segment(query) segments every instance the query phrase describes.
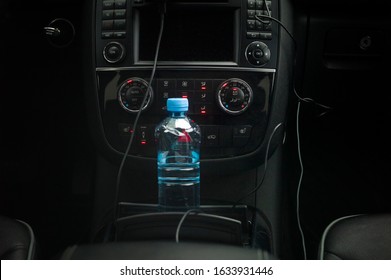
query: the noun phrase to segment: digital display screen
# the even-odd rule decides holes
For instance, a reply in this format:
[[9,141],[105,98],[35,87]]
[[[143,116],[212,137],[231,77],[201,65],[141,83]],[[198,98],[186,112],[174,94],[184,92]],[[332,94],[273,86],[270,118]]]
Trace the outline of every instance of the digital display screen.
[[[234,62],[235,45],[235,9],[227,7],[203,7],[180,7],[167,9],[165,19],[164,30],[160,47],[158,60],[170,62]],[[143,7],[137,10],[138,14],[138,61],[152,61],[154,60],[161,19],[160,15],[156,9]]]

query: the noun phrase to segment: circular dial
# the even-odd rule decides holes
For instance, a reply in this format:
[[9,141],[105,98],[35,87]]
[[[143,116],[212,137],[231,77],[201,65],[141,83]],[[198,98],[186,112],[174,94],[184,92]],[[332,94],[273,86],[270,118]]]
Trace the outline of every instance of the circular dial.
[[125,49],[123,45],[117,42],[109,42],[105,47],[103,51],[103,55],[106,61],[113,64],[116,63],[120,62],[124,59],[125,55]]
[[129,112],[136,113],[140,110],[144,97],[147,93],[149,87],[149,93],[146,100],[142,110],[144,110],[151,104],[153,97],[153,90],[146,81],[140,78],[130,78],[123,82],[118,92],[118,99],[120,104],[125,110]]
[[229,79],[220,84],[219,88],[218,86],[217,97],[219,106],[226,112],[230,114],[235,115],[243,113],[249,106],[252,101],[253,97],[253,93],[251,87],[244,81],[240,79]]
[[270,61],[271,55],[270,50],[266,44],[265,43],[256,41],[257,42],[253,42],[247,46],[246,51],[246,57],[249,63],[256,66],[262,66],[268,62]]

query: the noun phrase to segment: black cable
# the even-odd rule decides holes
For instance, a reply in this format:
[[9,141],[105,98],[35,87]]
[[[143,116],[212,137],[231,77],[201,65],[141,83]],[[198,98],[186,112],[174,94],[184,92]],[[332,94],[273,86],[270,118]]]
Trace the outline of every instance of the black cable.
[[[326,105],[321,104],[315,101],[314,99],[306,97],[304,98],[299,95],[296,89],[295,84],[295,80],[294,78],[293,90],[298,100],[297,110],[296,121],[297,145],[298,149],[298,154],[300,166],[300,174],[296,196],[296,216],[299,229],[302,241],[304,259],[308,259],[307,258],[306,246],[304,233],[301,224],[300,213],[299,209],[300,203],[300,194],[301,186],[304,170],[303,164],[301,156],[300,142],[299,125],[299,120],[300,106],[302,101],[308,103],[312,103],[326,110],[318,116],[324,116],[329,110],[332,110],[332,108]],[[294,61],[294,65],[296,65],[298,46],[296,41],[293,36],[289,31],[284,25],[283,23],[276,19],[270,16],[270,10],[266,4],[267,14],[269,15],[263,15],[257,16],[256,14],[255,18],[263,24],[268,24],[261,19],[264,18],[274,21],[280,25],[286,32],[292,40],[294,44],[294,54],[295,56]],[[261,181],[261,183],[263,182],[264,176]]]
[[180,230],[186,218],[190,213],[194,212],[195,214],[200,213],[204,212],[203,211],[199,209],[189,209],[189,210],[185,212],[177,226],[176,233],[175,237],[176,243],[179,243],[179,238]]
[[301,145],[299,129],[299,118],[300,114],[301,100],[298,100],[296,116],[296,128],[297,146],[298,156],[300,167],[300,173],[298,185],[296,195],[296,217],[299,230],[302,242],[304,260],[308,259],[307,258],[307,252],[305,238],[304,232],[301,224],[300,211],[300,197],[302,182],[304,172],[304,168],[301,153]]
[[155,75],[160,47],[162,35],[163,34],[165,17],[166,7],[166,0],[163,4],[163,9],[161,13],[160,29],[157,42],[153,66],[151,76],[149,80],[147,91],[142,101],[140,108],[137,113],[132,127],[133,131],[132,133],[125,152],[122,159],[118,172],[116,182],[115,195],[114,206],[113,223],[116,229],[116,224],[118,216],[118,202],[119,196],[120,182],[125,162],[130,151],[136,132],[137,126],[141,113],[146,101],[151,94],[152,84]]
[[264,24],[269,24],[261,18],[265,18],[273,21],[279,24],[286,32],[290,37],[292,40],[292,41],[294,44],[295,52],[297,49],[297,43],[293,36],[290,32],[284,25],[282,22],[273,17],[266,15],[255,15],[255,19]]
[[271,145],[271,141],[273,137],[276,132],[283,124],[284,123],[278,123],[274,128],[269,138],[266,149],[265,156],[264,171],[262,175],[261,181],[259,183],[255,188],[239,199],[233,204],[233,208],[237,206],[238,203],[247,197],[257,192],[260,188],[261,187],[266,176],[267,166],[269,154],[269,150]]
[[[296,64],[297,53],[298,49],[298,45],[293,35],[292,34],[285,26],[282,22],[275,18],[270,16],[270,11],[267,5],[265,4],[267,11],[268,15],[255,15],[255,19],[264,24],[269,24],[261,18],[268,19],[275,22],[281,27],[282,27],[289,36],[291,39],[294,45],[294,53],[295,55],[294,64]],[[322,116],[328,112],[326,111],[332,110],[331,106],[324,105],[315,101],[314,99],[306,97],[306,98],[301,97],[298,93],[295,86],[293,86],[293,90],[295,94],[298,99],[307,103],[312,103],[324,109],[326,109],[327,110],[318,116]]]

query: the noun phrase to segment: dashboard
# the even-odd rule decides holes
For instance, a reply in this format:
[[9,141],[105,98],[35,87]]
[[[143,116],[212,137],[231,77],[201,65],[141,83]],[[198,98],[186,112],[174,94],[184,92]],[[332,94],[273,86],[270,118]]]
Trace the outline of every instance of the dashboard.
[[[152,158],[156,155],[153,132],[156,125],[166,114],[165,104],[168,97],[187,97],[190,103],[189,116],[200,125],[203,132],[202,151],[202,159],[219,159],[245,155],[254,152],[262,143],[265,137],[273,94],[277,61],[278,26],[270,20],[266,20],[262,23],[254,18],[261,15],[278,16],[278,1],[230,1],[169,1],[163,8],[163,1],[97,1],[95,8],[96,19],[95,26],[95,42],[96,80],[101,118],[105,137],[111,148],[122,153],[125,149],[135,117],[140,109],[145,95],[149,94],[143,105],[139,129],[136,136],[137,141],[130,154],[137,157]],[[164,29],[159,44],[156,74],[151,78],[160,27]],[[162,12],[165,20],[160,23]]]
[[[316,259],[319,241],[328,223],[341,216],[366,212],[391,212],[387,198],[389,181],[387,162],[391,153],[385,132],[390,118],[389,97],[383,89],[388,88],[391,42],[390,1],[347,0],[335,2],[295,0],[44,0],[39,2],[6,0],[0,2],[0,29],[6,41],[0,47],[0,75],[2,98],[0,116],[2,130],[1,145],[0,205],[2,214],[28,221],[37,232],[44,258],[56,256],[74,243],[100,244],[107,241],[113,221],[117,218],[121,241],[170,240],[182,215],[176,214],[164,215],[155,209],[158,200],[155,128],[167,114],[165,101],[171,97],[186,97],[189,101],[189,117],[201,127],[201,214],[187,216],[195,227],[183,228],[187,240],[218,243],[220,239],[229,244],[260,249],[282,259],[304,259],[302,229],[307,247],[307,258]],[[132,134],[133,142],[127,152]]]
[[[103,156],[100,168],[107,170],[107,165],[124,163],[124,170],[119,187],[118,201],[124,205],[128,203],[156,203],[156,148],[154,136],[154,128],[166,115],[166,99],[172,97],[186,97],[189,101],[189,117],[201,127],[201,203],[207,207],[226,207],[241,198],[248,207],[253,207],[257,204],[253,191],[258,185],[267,162],[272,157],[276,158],[274,175],[282,172],[279,161],[281,154],[276,152],[283,144],[285,116],[292,80],[292,55],[294,43],[287,33],[281,32],[280,22],[272,20],[280,17],[281,2],[276,0],[268,1],[242,1],[238,0],[210,1],[105,1],[97,0],[88,7],[90,36],[85,49],[94,51],[85,55],[88,69],[86,94],[93,120],[90,124],[99,150]],[[107,222],[104,216],[113,203],[112,198],[99,196],[96,205],[97,229]],[[104,180],[99,188],[101,193],[108,193],[115,180],[111,177]],[[264,189],[273,197],[281,191],[275,182]],[[278,207],[279,201],[270,201],[264,210],[268,212]],[[135,136],[124,161],[124,156],[133,132]],[[279,246],[267,240],[264,247],[273,248]],[[264,226],[271,222],[268,218],[262,222]],[[134,128],[136,118],[138,125]]]

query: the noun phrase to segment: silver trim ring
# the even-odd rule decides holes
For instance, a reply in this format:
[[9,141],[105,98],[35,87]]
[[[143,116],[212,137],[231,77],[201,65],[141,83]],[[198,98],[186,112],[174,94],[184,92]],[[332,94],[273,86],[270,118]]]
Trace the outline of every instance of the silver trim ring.
[[118,95],[118,100],[122,108],[128,112],[135,113],[136,113],[140,110],[139,109],[135,110],[127,108],[124,104],[121,96],[121,92],[124,86],[126,86],[129,80],[137,81],[142,83],[143,84],[147,87],[147,91],[144,93],[147,94],[149,89],[149,97],[147,97],[145,105],[143,106],[141,110],[143,111],[148,108],[151,103],[152,103],[154,94],[152,86],[146,81],[144,79],[136,77],[132,77],[127,79],[121,84],[121,85],[117,93]]
[[[125,54],[126,52],[124,47],[121,43],[117,42],[110,42],[104,47],[103,52],[103,56],[106,61],[113,64],[116,63],[120,62],[125,56]],[[113,44],[114,45],[118,46],[121,50],[121,54],[119,58],[114,60],[108,58],[106,54],[107,49],[110,45],[110,48]]]
[[[253,100],[253,93],[252,89],[248,83],[241,79],[237,78],[232,78],[222,82],[218,87],[217,96],[218,105],[227,113],[233,115],[237,115],[241,114],[247,110],[251,104]],[[226,108],[222,102],[220,95],[220,94],[222,90],[222,86],[227,83],[233,83],[231,82],[236,82],[240,84],[244,85],[249,93],[249,99],[247,104],[245,107],[238,111],[233,111]]]

